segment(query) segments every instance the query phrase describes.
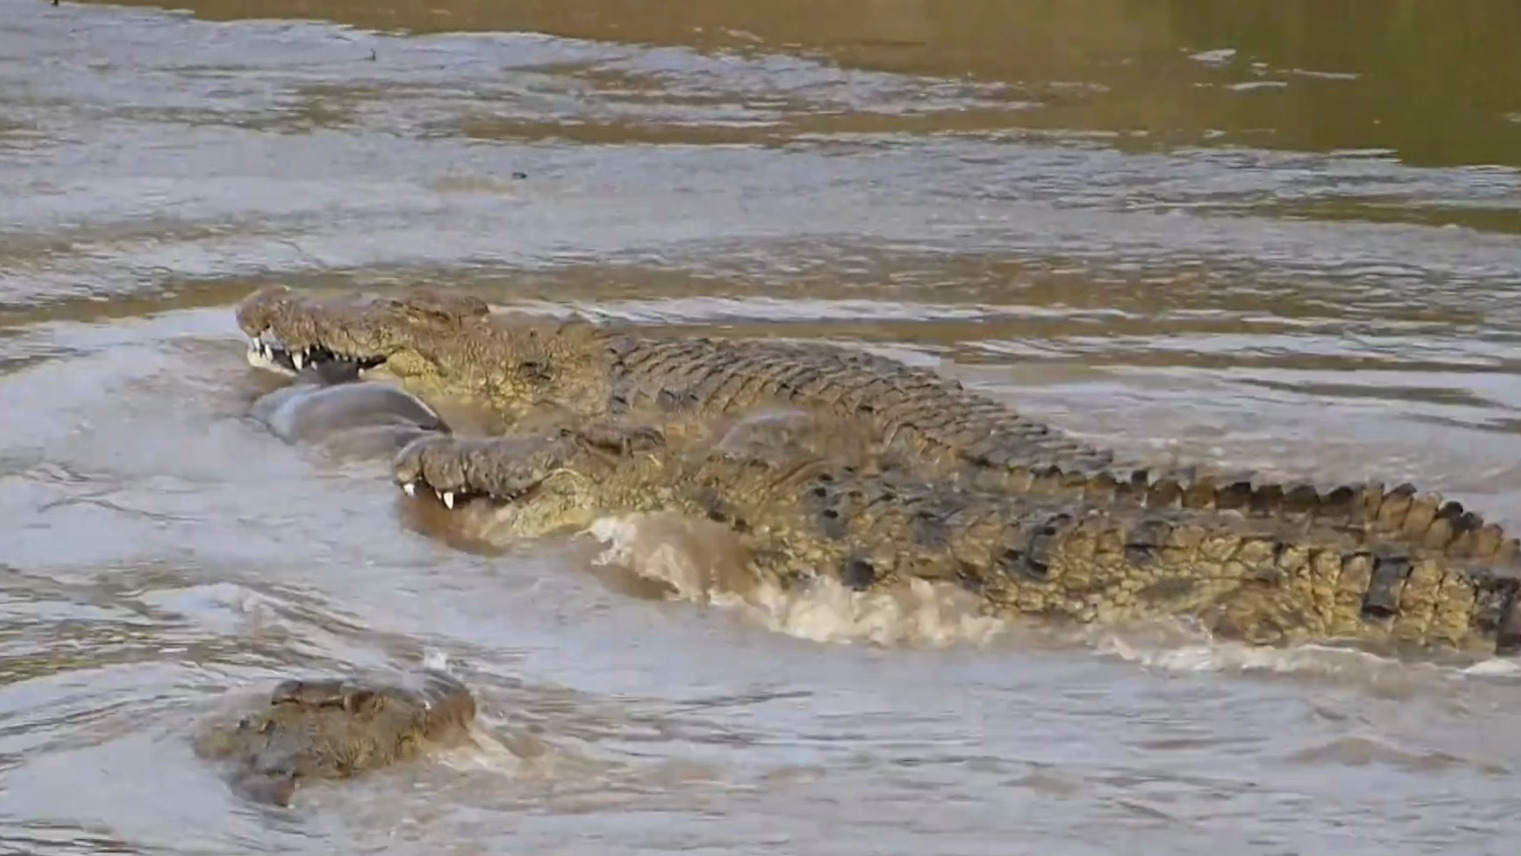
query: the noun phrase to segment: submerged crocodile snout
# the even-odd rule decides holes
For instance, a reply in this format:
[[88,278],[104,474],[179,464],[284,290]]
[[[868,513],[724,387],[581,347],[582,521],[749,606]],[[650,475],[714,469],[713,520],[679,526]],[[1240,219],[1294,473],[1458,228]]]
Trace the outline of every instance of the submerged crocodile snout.
[[392,681],[350,678],[290,679],[275,687],[262,707],[231,722],[213,723],[198,736],[196,750],[200,756],[228,763],[232,787],[251,800],[289,806],[300,781],[316,778],[341,779],[415,757],[430,746],[451,744],[465,735],[477,711],[474,698],[460,680],[438,670],[422,669]]

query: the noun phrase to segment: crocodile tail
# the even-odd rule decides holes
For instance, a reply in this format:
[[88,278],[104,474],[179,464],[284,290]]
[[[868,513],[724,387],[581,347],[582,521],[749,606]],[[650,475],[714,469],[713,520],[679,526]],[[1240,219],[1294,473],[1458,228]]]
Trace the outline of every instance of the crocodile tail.
[[1327,526],[1286,526],[1277,521],[1186,510],[1116,509],[1061,510],[1024,507],[987,515],[968,531],[982,549],[975,563],[993,601],[1013,611],[1060,614],[1079,619],[1108,621],[1191,614],[1222,635],[1260,643],[1336,639],[1510,653],[1521,646],[1521,568],[1515,560],[1466,562],[1433,549],[1389,541],[1376,542]]

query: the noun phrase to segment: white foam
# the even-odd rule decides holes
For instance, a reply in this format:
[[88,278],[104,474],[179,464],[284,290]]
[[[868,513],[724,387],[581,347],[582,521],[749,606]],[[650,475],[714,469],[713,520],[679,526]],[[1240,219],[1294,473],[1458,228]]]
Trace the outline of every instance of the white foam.
[[964,644],[981,645],[1014,635],[1019,646],[1076,646],[1147,667],[1179,673],[1226,672],[1347,678],[1378,681],[1424,676],[1521,677],[1521,662],[1492,658],[1464,666],[1428,664],[1417,668],[1399,659],[1352,647],[1310,643],[1273,647],[1214,637],[1206,628],[1185,617],[1119,626],[1014,622],[982,614],[980,598],[959,586],[918,579],[889,592],[856,592],[824,573],[804,587],[785,587],[761,580],[743,569],[740,551],[730,552],[713,543],[713,531],[734,535],[716,524],[659,514],[600,517],[583,532],[606,545],[593,563],[620,566],[640,576],[668,584],[672,598],[723,607],[776,632],[818,642],[945,647]]
[[774,631],[813,641],[843,643],[862,641],[883,645],[922,645],[938,647],[989,642],[1007,628],[1002,620],[980,614],[980,599],[957,586],[918,580],[891,592],[860,592],[851,590],[831,576],[822,575],[807,587],[784,587],[758,579],[743,570],[737,547],[715,542],[717,527],[704,532],[706,521],[689,521],[665,515],[629,515],[599,518],[584,531],[608,546],[593,562],[600,565],[620,564],[642,577],[668,583],[674,591],[671,597],[728,608]]

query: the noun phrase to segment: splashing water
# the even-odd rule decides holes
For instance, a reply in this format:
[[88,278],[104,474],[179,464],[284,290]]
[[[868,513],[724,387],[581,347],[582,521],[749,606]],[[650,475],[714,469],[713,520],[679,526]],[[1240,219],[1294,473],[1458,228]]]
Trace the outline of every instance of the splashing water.
[[916,579],[893,592],[857,592],[824,575],[804,587],[787,588],[747,575],[736,545],[723,543],[730,533],[704,521],[688,520],[671,515],[628,515],[601,517],[584,532],[609,546],[592,561],[599,565],[621,564],[637,575],[670,584],[673,598],[729,608],[769,629],[810,641],[846,643],[864,641],[882,645],[915,645],[942,647],[960,644],[987,644],[1007,629],[1005,621],[980,614],[979,600],[959,587]]

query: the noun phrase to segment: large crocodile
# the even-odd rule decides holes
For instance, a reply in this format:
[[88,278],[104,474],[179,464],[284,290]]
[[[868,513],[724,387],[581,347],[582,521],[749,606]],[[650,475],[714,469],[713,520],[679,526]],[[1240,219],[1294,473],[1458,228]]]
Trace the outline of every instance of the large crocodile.
[[667,445],[656,428],[632,434],[592,423],[551,433],[469,438],[440,436],[415,440],[396,457],[395,479],[409,494],[436,493],[451,507],[491,502],[495,528],[526,538],[585,526],[603,513],[673,511],[727,523],[742,533],[753,550],[755,570],[787,586],[827,572],[856,589],[890,587],[912,577],[957,582],[981,594],[990,612],[1108,623],[1164,616],[1193,616],[1218,634],[1261,644],[1344,638],[1369,643],[1510,653],[1521,643],[1521,606],[1515,594],[1521,571],[1516,542],[1495,537],[1473,544],[1469,557],[1381,536],[1355,514],[1251,516],[1244,501],[1231,507],[1172,501],[1162,507],[1146,494],[1105,501],[975,491],[912,473],[878,471],[841,461],[834,428],[801,411],[794,419],[756,418],[742,421],[714,444]]
[[353,678],[291,679],[280,683],[256,709],[230,722],[219,717],[203,725],[195,736],[194,749],[200,757],[224,763],[234,791],[256,801],[289,806],[302,779],[341,779],[417,757],[428,748],[455,745],[466,735],[477,709],[472,695],[457,678],[435,669],[418,669],[393,680]]
[[1096,508],[1134,505],[1231,510],[1291,526],[1307,518],[1339,525],[1346,520],[1380,541],[1438,551],[1455,561],[1486,560],[1508,540],[1500,528],[1454,501],[1419,492],[1410,484],[1287,485],[1198,468],[1153,469],[1119,465],[1112,452],[1081,442],[929,369],[914,368],[887,358],[834,346],[634,334],[619,327],[495,312],[476,298],[420,288],[394,297],[350,293],[319,298],[274,285],[253,292],[237,309],[238,323],[265,357],[292,370],[334,363],[357,371],[382,369],[424,396],[466,397],[515,417],[547,402],[577,418],[655,425],[672,438],[691,426],[777,404],[821,411],[866,429],[876,449],[898,465],[982,490],[1008,495],[1058,498]]

